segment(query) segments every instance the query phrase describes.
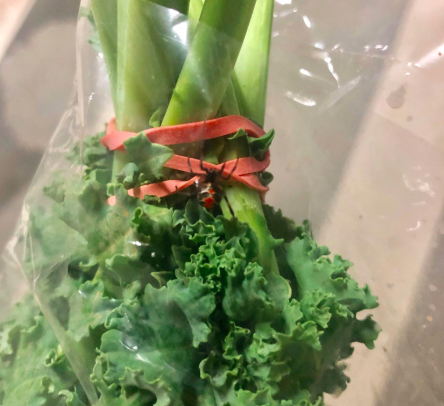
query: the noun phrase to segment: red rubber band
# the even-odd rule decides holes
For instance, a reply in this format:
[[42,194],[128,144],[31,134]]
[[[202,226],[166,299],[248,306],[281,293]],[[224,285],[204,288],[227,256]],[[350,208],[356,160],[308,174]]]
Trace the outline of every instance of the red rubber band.
[[[172,126],[151,128],[143,131],[151,142],[163,145],[170,145],[183,144],[212,139],[235,133],[242,128],[247,134],[253,137],[258,138],[266,134],[263,129],[244,117],[240,116],[229,116],[210,120]],[[138,134],[133,132],[119,131],[116,128],[115,117],[108,122],[107,134],[101,140],[102,145],[111,150],[123,149],[123,142]]]
[[[142,198],[146,195],[151,195],[162,198],[187,188],[198,181],[205,173],[201,167],[221,171],[221,175],[232,178],[263,194],[267,192],[269,188],[262,185],[255,173],[264,171],[270,165],[270,154],[267,150],[263,161],[259,161],[252,157],[247,157],[229,161],[217,165],[196,159],[178,155],[174,155],[164,166],[169,168],[198,175],[186,181],[176,180],[171,180],[142,186],[128,191],[128,194],[135,197]],[[241,128],[251,137],[258,138],[266,134],[261,128],[246,118],[239,116],[228,116],[217,119],[173,126],[153,128],[144,131],[151,142],[166,145],[184,144],[216,138],[235,133]],[[114,118],[108,123],[107,133],[101,140],[102,145],[111,150],[124,149],[124,141],[138,134],[137,133],[117,131]],[[116,201],[115,195],[108,200],[110,205],[114,205]]]

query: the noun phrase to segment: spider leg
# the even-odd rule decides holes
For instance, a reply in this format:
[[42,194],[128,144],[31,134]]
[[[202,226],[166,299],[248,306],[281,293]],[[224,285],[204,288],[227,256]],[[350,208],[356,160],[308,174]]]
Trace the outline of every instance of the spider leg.
[[188,193],[186,192],[181,191],[176,184],[175,189],[175,193],[182,195],[188,195]]
[[[228,176],[225,176],[221,175],[221,176],[223,180],[228,181],[232,177],[234,173],[237,168],[239,162],[239,158],[237,158],[236,162],[233,168]],[[225,166],[225,163],[224,164]]]
[[223,174],[224,170],[226,166],[226,162],[223,162],[223,163],[219,171],[219,173],[222,178],[223,179],[224,179]]
[[175,193],[177,193],[179,195],[189,197],[196,197],[196,193],[188,191],[188,190],[179,189],[176,185],[175,188]]
[[210,172],[210,170],[204,166],[203,165],[203,161],[201,157],[200,162],[200,169],[208,175]]
[[194,172],[191,164],[190,157],[188,157],[187,161],[191,176],[192,175],[194,175]]
[[223,197],[226,202],[228,208],[230,212],[230,213],[234,219],[235,215],[233,209],[225,193],[223,193]]

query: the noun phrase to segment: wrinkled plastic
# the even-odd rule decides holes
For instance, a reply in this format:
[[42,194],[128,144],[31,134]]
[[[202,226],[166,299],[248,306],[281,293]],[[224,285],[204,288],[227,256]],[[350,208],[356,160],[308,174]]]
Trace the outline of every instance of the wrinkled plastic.
[[[423,24],[426,30],[429,19],[419,21],[403,17],[422,10],[418,2],[410,11],[405,1],[391,2],[390,8],[381,0],[368,5],[359,1],[343,0],[334,3],[282,0],[276,1],[265,129],[274,128],[277,135],[271,150],[273,181],[266,200],[299,223],[308,218],[319,241],[355,263],[351,273],[361,282],[368,282],[379,299],[381,308],[372,311],[383,330],[373,352],[359,348],[348,362],[351,385],[338,399],[326,396],[326,403],[333,405],[436,405],[443,401],[444,366],[439,341],[442,303],[441,252],[443,248],[441,217],[444,197],[442,139],[439,131],[443,107],[440,89],[441,45],[416,42],[419,50],[407,48],[412,25]],[[52,303],[47,296],[48,282],[61,287],[68,278],[67,260],[84,248],[83,243],[63,228],[62,233],[45,237],[49,245],[53,238],[55,250],[43,246],[31,219],[37,212],[51,216],[53,204],[41,191],[53,181],[54,173],[60,173],[64,182],[76,183],[81,177],[82,167],[65,159],[79,141],[102,130],[104,125],[114,114],[109,83],[104,60],[88,43],[93,30],[86,18],[80,18],[78,33],[78,69],[75,100],[63,118],[53,137],[27,196],[16,234],[8,246],[1,280],[1,303],[3,310],[16,301],[28,287],[34,294],[90,400],[94,398],[94,389],[89,379],[91,360],[82,358],[82,351],[68,334],[59,314],[61,303]],[[187,22],[175,13],[166,14],[174,17],[163,21],[173,35],[169,40],[186,48]]]

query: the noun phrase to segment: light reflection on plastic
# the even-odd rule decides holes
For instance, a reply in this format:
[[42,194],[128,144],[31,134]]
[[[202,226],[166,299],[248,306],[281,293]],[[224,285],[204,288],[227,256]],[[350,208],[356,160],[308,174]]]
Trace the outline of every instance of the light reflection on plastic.
[[130,243],[136,246],[140,247],[145,246],[143,247],[148,246],[150,245],[149,243],[145,243],[138,241],[130,241]]
[[177,35],[182,43],[185,44],[187,43],[188,33],[188,22],[184,21],[178,24],[173,21],[180,16],[182,15],[176,10],[172,9],[168,9],[168,13],[171,20],[170,23],[172,27],[173,32]]
[[415,66],[420,67],[422,67],[421,68],[436,62],[441,56],[441,55],[444,51],[444,46],[440,45],[427,54],[416,63]]
[[130,351],[131,351],[135,352],[139,350],[138,346],[135,344],[133,344],[133,340],[129,337],[125,337],[125,341],[123,341],[121,340],[120,342],[122,345],[123,346]]
[[[297,12],[297,9],[290,10],[286,9],[284,11],[279,14],[279,18],[280,17],[285,17],[293,13],[293,12]],[[276,17],[278,16],[277,14],[276,14],[273,15]]]
[[296,102],[305,106],[310,107],[316,106],[316,101],[311,99],[307,98],[297,95],[290,91],[286,92],[286,97]]
[[312,25],[310,20],[309,19],[305,14],[303,17],[303,20],[305,24],[308,28],[311,28],[311,24]]
[[330,72],[336,81],[338,84],[339,82],[339,78],[337,74],[334,70],[333,64],[332,64],[330,56],[323,59],[327,64],[327,66]]
[[287,5],[292,3],[292,0],[276,0],[279,4],[283,5]]
[[331,96],[326,100],[325,105],[328,108],[336,103],[342,98],[349,94],[360,82],[362,78],[363,77],[359,76],[343,85],[338,87],[336,91],[332,92]]
[[177,35],[180,39],[183,44],[187,43],[188,29],[188,22],[186,21],[181,22],[181,23],[174,25],[173,30]]
[[415,178],[413,181],[408,178],[404,173],[403,178],[403,180],[404,184],[409,191],[416,192],[421,192],[426,194],[431,197],[434,197],[436,193],[435,192],[431,187],[430,183],[426,182],[419,178]]
[[136,356],[137,359],[145,363],[152,364],[152,363],[149,359],[144,356],[143,356],[139,353],[137,353]]
[[417,223],[415,227],[409,228],[405,231],[412,232],[410,231],[415,231],[419,229],[421,227],[422,223],[421,221],[417,221]]
[[314,47],[318,49],[322,49],[320,50],[324,49],[324,44],[319,42],[318,42],[314,44]]
[[300,74],[310,77],[314,77],[313,76],[308,70],[304,69],[300,69]]

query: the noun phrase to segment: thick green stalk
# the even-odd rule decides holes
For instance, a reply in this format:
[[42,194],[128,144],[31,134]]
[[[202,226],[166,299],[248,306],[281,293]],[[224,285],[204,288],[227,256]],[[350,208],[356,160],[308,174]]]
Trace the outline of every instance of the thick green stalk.
[[[262,207],[262,202],[257,192],[240,183],[233,182],[225,187],[225,195],[235,215],[239,220],[248,224],[254,232],[258,240],[259,247],[257,260],[268,272],[275,273],[279,273],[279,269],[277,263],[274,251],[275,245],[275,241],[269,230]],[[224,151],[222,155],[222,160],[225,161],[236,159],[240,157],[248,156],[248,146],[244,138],[240,138],[233,141],[230,141],[231,145],[229,150]],[[222,210],[225,217],[231,218],[231,212],[225,200],[222,200],[221,205]]]
[[[169,96],[174,86],[182,62],[179,51],[171,46],[171,42],[164,33],[164,26],[167,21],[168,7],[182,11],[186,11],[188,7],[188,2],[183,0],[158,0],[154,2],[146,0],[118,0],[118,49],[116,107],[116,123],[118,129],[137,132],[149,128],[151,116],[158,110],[165,111]],[[127,157],[124,152],[116,151],[114,156],[113,173],[113,180],[119,174],[127,162]]]
[[233,80],[241,112],[241,114],[262,126],[264,125],[268,76],[271,36],[273,16],[274,0],[257,0],[254,12],[240,53],[235,68]]
[[217,113],[230,82],[233,70],[249,24],[256,0],[206,0],[200,18],[190,49],[162,124],[165,126],[203,120],[214,117]]
[[109,78],[112,97],[114,104],[116,100],[117,61],[117,0],[90,0],[91,7],[98,32],[100,42],[102,49]]
[[190,0],[189,2],[188,19],[188,34],[189,42],[191,42],[192,37],[193,37],[197,27],[198,22],[200,18],[203,7],[204,1],[202,0]]
[[[232,81],[229,82],[227,90],[221,103],[220,112],[221,116],[235,115],[239,115],[240,113],[239,105],[237,99],[235,89]],[[188,23],[188,36],[189,42],[190,44],[195,33],[198,23],[200,17],[202,12],[204,1],[202,0],[190,0],[189,6]]]
[[[235,68],[233,81],[241,114],[253,120],[260,125],[264,126],[270,48],[274,0],[257,0],[251,21],[240,53]],[[268,229],[262,208],[262,203],[257,193],[240,184],[235,184],[226,188],[226,195],[236,216],[242,221],[246,221],[257,235],[259,243],[259,256],[258,260],[265,269],[278,273],[279,271],[274,252],[274,241]],[[245,147],[238,144],[236,154],[240,154]],[[226,203],[222,208],[226,217],[229,212]],[[232,150],[226,159],[235,159]]]
[[152,115],[156,110],[166,108],[169,94],[174,85],[174,77],[173,68],[164,54],[162,47],[162,41],[155,30],[158,6],[147,0],[118,0],[118,49],[116,122],[118,129],[137,132],[149,127],[149,122]]
[[[275,244],[270,232],[264,215],[260,198],[258,193],[244,185],[238,183],[234,183],[225,189],[225,193],[235,215],[239,220],[248,224],[254,232],[258,240],[259,247],[257,261],[269,272],[279,274],[279,270],[274,252]],[[221,205],[225,217],[230,218],[231,214],[225,201],[223,201]]]
[[[170,68],[173,73],[174,80],[169,90],[168,99],[178,78],[187,54],[187,47],[186,38],[182,38],[182,32],[174,30],[180,25],[186,22],[188,18],[187,14],[189,6],[189,0],[149,0],[159,6],[151,8],[151,24],[157,36],[157,40]],[[180,15],[171,12],[171,10],[177,11]],[[164,111],[161,112],[163,116]]]
[[232,81],[230,80],[225,94],[220,107],[220,113],[222,116],[235,115],[240,115],[240,110],[234,86]]

